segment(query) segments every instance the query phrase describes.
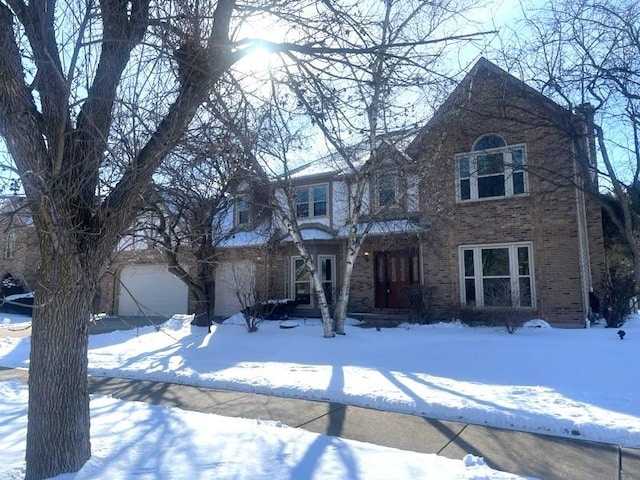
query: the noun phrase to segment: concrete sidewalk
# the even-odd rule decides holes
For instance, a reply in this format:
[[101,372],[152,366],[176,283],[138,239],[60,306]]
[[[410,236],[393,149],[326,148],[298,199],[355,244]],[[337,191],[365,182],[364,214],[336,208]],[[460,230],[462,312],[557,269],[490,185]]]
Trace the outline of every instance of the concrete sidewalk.
[[[166,383],[102,377],[90,377],[90,391],[126,400],[133,400],[228,416],[279,421],[286,425],[314,432],[424,453],[432,453],[455,459],[462,459],[468,452],[483,457],[492,468],[525,476],[549,480],[640,480],[640,450],[621,448],[610,445],[532,434],[374,410],[340,404],[284,398],[255,394],[202,388]],[[18,370],[0,369],[0,379],[18,378],[26,382],[28,373]]]

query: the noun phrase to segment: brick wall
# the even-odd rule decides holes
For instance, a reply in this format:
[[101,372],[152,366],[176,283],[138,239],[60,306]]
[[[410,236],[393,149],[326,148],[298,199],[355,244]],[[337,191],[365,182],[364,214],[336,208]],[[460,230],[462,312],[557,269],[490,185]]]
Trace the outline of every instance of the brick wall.
[[[423,268],[425,284],[433,287],[436,293],[433,308],[434,317],[445,318],[455,316],[460,309],[460,292],[458,246],[463,245],[521,242],[533,242],[534,277],[537,301],[535,311],[530,311],[531,317],[541,317],[556,323],[582,324],[586,314],[584,307],[585,301],[581,273],[576,190],[573,186],[574,165],[571,143],[557,126],[566,121],[565,114],[539,96],[492,71],[478,71],[470,84],[460,86],[412,147],[412,154],[421,165],[423,184],[421,195],[424,216],[432,223],[423,240]],[[485,200],[456,204],[455,154],[470,152],[475,139],[490,132],[502,136],[508,145],[525,144],[527,153],[529,196]],[[604,260],[601,223],[598,207],[591,202],[586,206],[589,246],[594,279],[600,278]]]
[[[39,262],[39,252],[36,234],[33,226],[25,226],[15,222],[9,223],[9,218],[0,217],[0,279],[9,273],[21,282],[26,290],[35,290],[35,275]],[[15,237],[15,247],[9,257],[7,257],[7,244],[9,241],[8,237],[11,232]]]

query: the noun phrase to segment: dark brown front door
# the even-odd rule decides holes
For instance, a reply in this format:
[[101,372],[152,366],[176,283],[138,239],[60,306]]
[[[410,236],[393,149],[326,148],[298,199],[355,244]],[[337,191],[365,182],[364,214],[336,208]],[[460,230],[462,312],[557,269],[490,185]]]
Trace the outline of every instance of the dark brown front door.
[[407,292],[410,284],[417,283],[419,279],[418,266],[418,258],[416,249],[405,249],[400,250],[376,252],[374,256],[375,260],[375,299],[377,308],[408,308],[409,304]]

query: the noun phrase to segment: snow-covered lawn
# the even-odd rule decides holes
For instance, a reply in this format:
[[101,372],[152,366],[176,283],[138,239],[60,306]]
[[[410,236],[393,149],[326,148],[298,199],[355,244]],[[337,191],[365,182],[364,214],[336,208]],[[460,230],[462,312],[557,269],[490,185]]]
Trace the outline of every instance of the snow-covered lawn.
[[[640,447],[640,381],[636,373],[640,360],[640,318],[634,317],[623,327],[627,334],[622,342],[614,329],[597,328],[574,330],[543,328],[521,328],[512,336],[502,329],[465,327],[459,324],[411,325],[379,331],[348,325],[347,336],[324,340],[318,322],[299,320],[296,328],[280,329],[277,322],[262,323],[258,332],[249,335],[234,317],[207,334],[205,329],[188,325],[188,317],[175,317],[159,331],[150,328],[90,337],[89,368],[93,375],[121,376],[338,402],[454,420]],[[92,403],[94,457],[74,479],[99,478],[207,478],[297,478],[515,478],[488,469],[480,460],[470,457],[464,462],[351,442],[257,421],[231,419],[96,397]],[[0,424],[0,438],[10,436],[12,449],[0,448],[0,478],[19,478],[26,412],[26,390],[14,382],[4,382],[0,396],[0,417],[13,419]],[[27,367],[30,338],[0,338],[0,366]],[[118,425],[117,431],[110,433],[111,425]]]

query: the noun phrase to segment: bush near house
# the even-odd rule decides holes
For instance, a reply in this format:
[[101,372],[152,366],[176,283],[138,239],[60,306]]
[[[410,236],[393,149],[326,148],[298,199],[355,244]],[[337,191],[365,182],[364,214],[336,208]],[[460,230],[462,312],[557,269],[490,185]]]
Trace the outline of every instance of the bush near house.
[[411,323],[427,324],[433,322],[429,315],[433,297],[437,288],[433,286],[427,286],[420,284],[413,284],[405,288],[409,306],[409,317]]
[[264,320],[284,320],[288,318],[298,304],[297,301],[289,299],[273,299],[255,303],[249,307],[244,307],[241,311],[245,316],[248,314]]
[[632,272],[615,266],[611,266],[608,271],[603,285],[604,295],[604,312],[602,312],[606,321],[606,327],[611,328],[616,328],[620,326],[624,323],[625,319],[632,311],[632,301],[636,294],[636,287]]
[[513,333],[526,322],[536,317],[529,312],[508,308],[498,308],[494,310],[482,310],[462,309],[457,316],[463,323],[472,326],[481,326],[504,327],[508,333]]

